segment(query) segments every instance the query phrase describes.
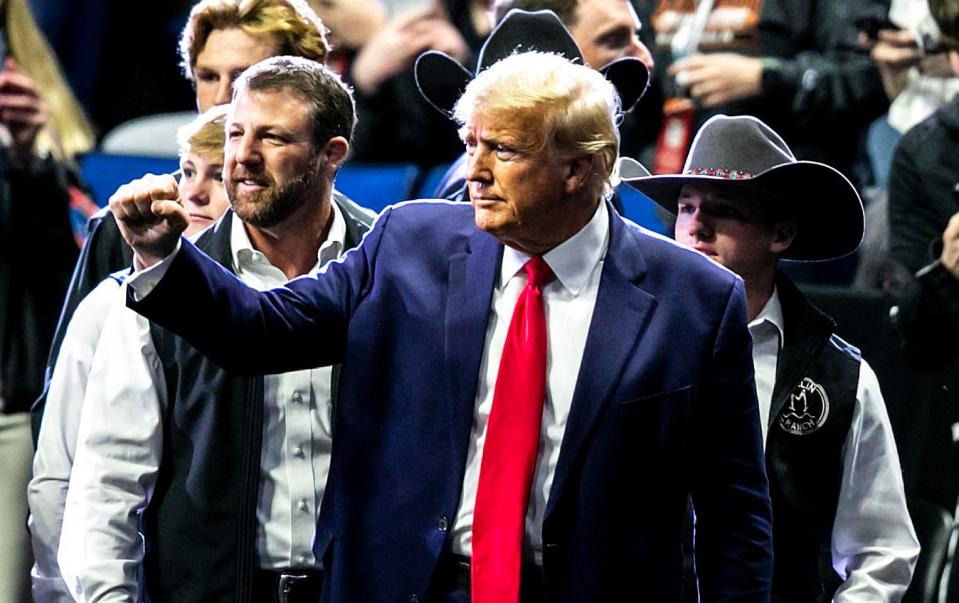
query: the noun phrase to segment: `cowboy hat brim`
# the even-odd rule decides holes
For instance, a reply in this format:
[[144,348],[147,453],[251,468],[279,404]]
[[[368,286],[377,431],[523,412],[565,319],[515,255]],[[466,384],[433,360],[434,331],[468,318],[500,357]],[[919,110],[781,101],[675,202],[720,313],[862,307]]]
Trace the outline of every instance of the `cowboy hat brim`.
[[649,73],[646,67],[640,60],[630,57],[624,57],[616,60],[606,65],[599,70],[607,80],[611,82],[616,89],[621,101],[622,110],[627,113],[635,106],[645,93],[649,84]]
[[[430,50],[421,54],[415,62],[414,73],[417,86],[422,96],[436,109],[445,115],[450,116],[457,101],[475,75],[444,52]],[[617,91],[624,112],[630,111],[648,90],[649,74],[644,64],[636,58],[627,57],[613,61],[599,70]],[[531,51],[535,48],[517,48],[516,52]]]
[[704,175],[662,175],[623,179],[623,181],[675,215],[679,196],[683,187],[692,184],[708,184],[758,193],[762,203],[777,203],[784,218],[796,222],[797,234],[791,245],[782,255],[783,259],[807,261],[822,261],[842,257],[854,252],[862,241],[864,230],[864,215],[861,201],[854,187],[838,170],[821,163],[809,161],[797,161],[773,167],[753,177],[734,179]]
[[416,84],[422,96],[435,108],[446,116],[451,116],[455,104],[473,78],[473,74],[454,59],[445,53],[430,50],[422,54],[417,58],[414,69]]
[[[571,61],[582,64],[582,55],[577,45],[558,17],[550,11],[528,12],[513,8],[490,34],[481,50],[477,65],[478,72],[513,54],[534,51],[557,54]],[[455,103],[475,74],[448,55],[437,51],[427,51],[419,56],[414,67],[415,80],[422,96],[435,108],[448,117],[452,114]],[[616,89],[624,111],[631,109],[641,97],[648,86],[649,74],[644,64],[636,58],[626,57],[609,63],[599,70]]]
[[620,179],[624,181],[628,179],[634,179],[651,176],[650,172],[638,161],[628,156],[621,156],[617,161],[617,167]]

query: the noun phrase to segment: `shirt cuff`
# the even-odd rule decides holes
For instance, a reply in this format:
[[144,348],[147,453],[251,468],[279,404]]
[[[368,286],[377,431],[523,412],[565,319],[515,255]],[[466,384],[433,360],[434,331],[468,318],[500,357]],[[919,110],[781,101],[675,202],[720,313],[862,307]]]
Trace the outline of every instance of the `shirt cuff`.
[[141,301],[150,293],[151,293],[160,281],[167,272],[173,260],[177,255],[181,247],[182,240],[177,242],[175,249],[169,255],[159,262],[148,268],[142,269],[137,266],[134,261],[134,270],[130,277],[125,281],[133,293],[133,297],[135,301]]

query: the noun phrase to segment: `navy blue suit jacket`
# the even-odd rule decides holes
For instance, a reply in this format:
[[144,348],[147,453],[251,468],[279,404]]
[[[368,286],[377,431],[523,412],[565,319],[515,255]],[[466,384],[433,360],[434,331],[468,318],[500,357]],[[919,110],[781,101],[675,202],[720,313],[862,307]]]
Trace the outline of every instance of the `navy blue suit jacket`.
[[[319,557],[326,559],[329,576],[323,599],[348,602],[396,601],[424,595],[459,502],[493,288],[502,258],[502,243],[474,226],[472,209],[468,204],[414,202],[386,209],[361,245],[315,278],[302,278],[264,294],[250,289],[186,242],[156,289],[131,307],[184,337],[228,371],[247,374],[277,373],[332,363],[343,363],[330,479],[314,546]],[[767,601],[771,574],[771,523],[742,281],[702,256],[649,234],[611,211],[610,242],[543,527],[546,599],[574,602],[623,600],[674,601],[680,599],[682,523],[689,494],[697,511],[697,569],[703,601]]]

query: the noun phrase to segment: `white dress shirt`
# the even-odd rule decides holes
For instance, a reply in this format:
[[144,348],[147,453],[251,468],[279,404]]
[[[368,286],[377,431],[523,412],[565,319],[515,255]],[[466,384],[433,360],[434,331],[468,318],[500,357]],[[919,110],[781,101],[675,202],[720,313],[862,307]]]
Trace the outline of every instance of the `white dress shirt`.
[[[526,537],[532,559],[540,565],[542,561],[542,526],[550,488],[552,483],[598,291],[603,264],[609,241],[609,216],[606,204],[601,202],[590,222],[575,235],[543,256],[557,278],[542,289],[546,317],[548,341],[546,399],[544,403],[538,452],[526,520]],[[470,557],[473,514],[485,438],[502,351],[515,305],[527,279],[522,268],[531,257],[507,246],[504,251],[499,280],[493,292],[492,304],[473,415],[473,421],[460,503],[452,530],[452,552]]]
[[[167,405],[164,374],[155,351],[147,321],[121,304],[106,326],[95,356],[80,423],[75,464],[68,494],[59,558],[62,573],[79,601],[134,601],[137,596],[137,571],[142,559],[142,537],[138,532],[138,517],[150,500],[162,453],[162,424]],[[257,516],[256,552],[258,568],[316,567],[312,541],[329,470],[331,442],[331,368],[327,367],[264,377],[264,415]],[[253,248],[242,222],[234,217],[231,234],[234,267],[240,280],[260,290],[283,285],[288,279]],[[318,251],[318,261],[311,274],[343,251],[346,232],[345,220],[334,203],[333,224],[327,240]],[[188,293],[184,300],[184,311],[189,311]]]
[[34,600],[48,603],[74,601],[62,579],[57,561],[57,555],[69,480],[73,463],[82,404],[94,355],[104,323],[113,305],[124,303],[117,293],[120,286],[116,280],[107,277],[78,304],[66,331],[51,379],[33,463],[33,476],[27,489],[30,511],[29,524],[35,561],[31,573]]
[[[843,474],[831,540],[833,568],[845,580],[832,599],[837,603],[849,603],[866,601],[893,602],[900,600],[909,584],[919,551],[919,545],[907,510],[899,458],[887,412],[875,374],[866,361],[862,359],[851,426],[843,446]],[[753,355],[759,404],[765,441],[778,358],[782,348],[784,319],[777,289],[749,327],[754,342]]]

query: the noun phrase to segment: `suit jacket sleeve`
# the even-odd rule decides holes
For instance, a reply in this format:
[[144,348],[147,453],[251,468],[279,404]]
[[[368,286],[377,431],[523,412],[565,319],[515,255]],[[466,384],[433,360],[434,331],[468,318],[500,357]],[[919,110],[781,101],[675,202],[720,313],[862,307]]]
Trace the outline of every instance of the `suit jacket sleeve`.
[[314,277],[300,277],[279,288],[262,292],[252,289],[185,240],[163,277],[152,291],[138,302],[128,290],[127,303],[132,309],[183,338],[227,371],[239,375],[266,375],[335,364],[343,360],[350,317],[373,283],[375,258],[391,211],[386,211],[377,220],[361,244],[336,261],[329,264]]
[[696,412],[692,420],[693,441],[698,443],[691,461],[693,469],[691,491],[696,517],[696,535],[695,550],[702,601],[767,601],[770,593],[772,568],[771,513],[752,363],[751,339],[746,326],[746,309],[742,281],[737,279],[729,298],[716,336],[712,355],[702,380]]

